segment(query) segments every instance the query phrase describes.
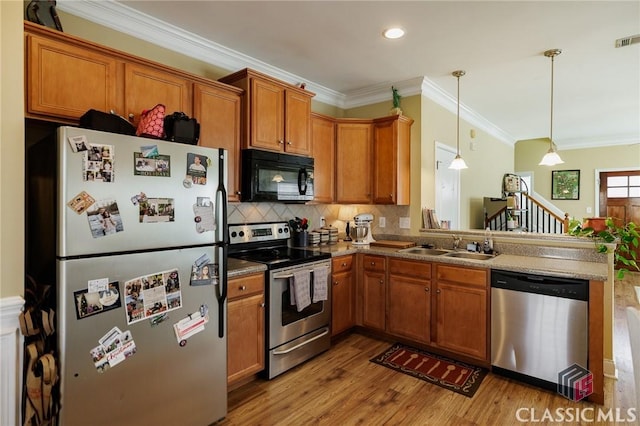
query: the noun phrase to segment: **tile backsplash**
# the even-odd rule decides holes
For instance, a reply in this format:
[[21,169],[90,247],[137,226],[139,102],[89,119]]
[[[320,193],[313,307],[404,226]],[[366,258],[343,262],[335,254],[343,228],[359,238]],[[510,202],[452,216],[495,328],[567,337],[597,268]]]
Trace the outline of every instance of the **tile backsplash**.
[[[320,219],[324,216],[326,226],[338,227],[340,239],[344,237],[346,223],[338,218],[341,205],[335,204],[312,204],[306,205],[300,204],[264,203],[228,203],[228,223],[241,223],[275,221],[287,221],[296,217],[305,217],[310,221],[310,230],[322,226]],[[367,205],[353,205],[357,213],[371,213],[375,217],[372,226],[374,238],[377,234],[410,235],[410,229],[400,229],[400,218],[409,216],[409,206]],[[381,217],[385,217],[385,228],[379,227]]]

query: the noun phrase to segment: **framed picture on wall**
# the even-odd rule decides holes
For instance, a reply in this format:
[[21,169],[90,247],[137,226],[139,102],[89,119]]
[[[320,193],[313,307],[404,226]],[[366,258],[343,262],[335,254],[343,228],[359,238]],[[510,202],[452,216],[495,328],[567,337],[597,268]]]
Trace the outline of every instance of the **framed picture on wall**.
[[552,171],[552,185],[551,198],[554,200],[579,200],[580,178],[580,170],[558,170],[556,171]]

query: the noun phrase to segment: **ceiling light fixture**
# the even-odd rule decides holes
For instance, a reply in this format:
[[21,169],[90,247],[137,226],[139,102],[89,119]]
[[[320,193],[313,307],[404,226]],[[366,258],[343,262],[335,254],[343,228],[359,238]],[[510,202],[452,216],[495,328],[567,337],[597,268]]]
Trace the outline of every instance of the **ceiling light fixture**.
[[396,39],[400,38],[404,36],[405,32],[402,28],[396,27],[387,29],[383,32],[383,36],[388,39]]
[[468,168],[465,162],[460,155],[460,146],[459,142],[460,126],[460,77],[465,75],[467,73],[462,70],[457,70],[452,73],[453,76],[457,78],[457,138],[456,136],[457,144],[457,154],[456,156],[450,165],[449,169],[459,170]]
[[544,52],[544,55],[551,58],[551,92],[550,125],[550,135],[549,137],[550,145],[549,149],[542,159],[539,165],[552,166],[564,163],[564,162],[556,151],[556,147],[553,141],[553,103],[554,81],[554,58],[562,52],[560,49],[552,49]]

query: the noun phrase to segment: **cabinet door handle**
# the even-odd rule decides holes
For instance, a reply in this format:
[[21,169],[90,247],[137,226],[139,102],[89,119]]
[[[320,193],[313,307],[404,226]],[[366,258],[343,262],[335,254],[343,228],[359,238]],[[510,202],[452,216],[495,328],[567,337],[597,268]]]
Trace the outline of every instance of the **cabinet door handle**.
[[333,284],[334,286],[339,284],[338,280],[337,282],[336,280]]
[[241,191],[236,191],[236,195],[241,195],[242,194]]
[[382,280],[380,280],[379,283],[382,284],[385,282]]
[[264,308],[266,306],[264,302],[263,301],[260,305],[261,308]]
[[292,145],[292,143],[293,142],[289,141],[288,140],[287,145]]
[[436,293],[439,294],[440,294],[440,289],[436,290]]
[[426,287],[425,290],[425,292],[429,292],[430,291],[429,287]]
[[239,290],[242,291],[246,290],[246,286],[244,285],[243,285],[239,287]]
[[129,113],[128,116],[129,120],[132,121],[134,120],[135,115],[133,113]]
[[282,145],[284,144],[284,141],[282,140],[278,140],[278,143]]
[[346,267],[348,265],[346,263],[342,263],[341,265],[342,267]]
[[389,194],[389,198],[393,198],[393,194]]
[[371,266],[375,266],[375,262],[371,262],[371,264],[370,262]]

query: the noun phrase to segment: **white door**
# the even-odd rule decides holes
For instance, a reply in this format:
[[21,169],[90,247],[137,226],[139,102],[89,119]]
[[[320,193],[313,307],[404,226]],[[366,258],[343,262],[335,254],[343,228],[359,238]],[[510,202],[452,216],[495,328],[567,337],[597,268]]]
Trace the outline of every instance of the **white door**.
[[453,148],[436,141],[436,153],[435,157],[436,161],[435,167],[436,203],[435,207],[437,216],[440,221],[450,221],[450,229],[459,229],[459,212],[460,194],[459,171],[448,168],[455,157],[456,153]]

